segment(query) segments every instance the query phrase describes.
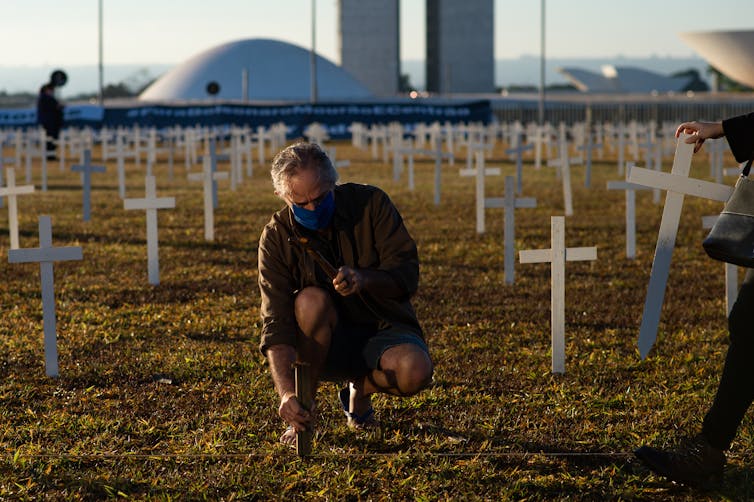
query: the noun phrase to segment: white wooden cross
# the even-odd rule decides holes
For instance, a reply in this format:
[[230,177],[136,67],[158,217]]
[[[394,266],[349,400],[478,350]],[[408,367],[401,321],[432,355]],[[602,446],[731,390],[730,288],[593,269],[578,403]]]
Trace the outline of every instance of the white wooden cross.
[[327,149],[327,154],[333,166],[337,170],[345,167],[349,167],[351,163],[349,159],[341,160],[337,160],[336,156],[337,152],[336,148],[337,147],[333,146]]
[[26,184],[32,184],[32,165],[34,156],[40,156],[46,166],[46,134],[44,129],[30,129],[25,132],[25,166]]
[[9,250],[8,257],[9,263],[21,263],[36,262],[40,263],[41,286],[46,374],[51,377],[57,377],[59,373],[56,334],[56,319],[53,270],[53,261],[81,260],[83,256],[81,247],[52,247],[52,239],[51,220],[50,216],[44,215],[39,217],[39,240],[40,246],[36,248],[14,249]]
[[315,143],[321,146],[324,146],[324,142],[330,138],[326,128],[321,124],[317,122],[313,122],[306,127],[303,132],[308,139],[309,143]]
[[[655,154],[655,149],[660,149],[660,143],[654,139],[653,131],[650,131],[647,136],[647,141],[644,143],[638,143],[638,146],[645,150],[645,160],[647,168],[657,171],[661,171],[661,162],[658,163]],[[655,204],[659,204],[661,197],[659,189],[653,189],[653,201]]]
[[87,149],[83,153],[83,163],[80,165],[73,165],[71,168],[72,171],[78,171],[82,173],[83,187],[83,221],[89,221],[91,216],[91,174],[94,172],[98,172],[102,173],[106,170],[105,166],[97,166],[91,165],[91,150]]
[[261,166],[265,165],[265,148],[266,142],[271,140],[272,137],[270,133],[268,133],[264,126],[259,125],[257,128],[256,136],[258,149],[258,161]]
[[146,160],[146,175],[149,176],[153,175],[153,168],[156,163],[157,159],[157,133],[156,128],[152,127],[147,131]]
[[623,175],[625,166],[625,135],[626,137],[625,128],[625,124],[621,121],[618,125],[617,131],[616,132],[618,144],[617,148],[618,170],[618,175]]
[[551,263],[551,320],[552,352],[552,373],[565,373],[565,341],[564,337],[565,325],[565,261],[588,261],[597,259],[597,247],[587,247],[565,248],[565,218],[561,216],[551,216],[552,247],[548,249],[528,250],[520,251],[519,256],[520,263]]
[[250,136],[248,128],[240,128],[234,126],[231,131],[231,140],[229,153],[230,159],[230,187],[232,191],[236,190],[238,184],[242,182],[244,176],[243,163],[244,155],[247,159],[247,175],[251,178],[253,171],[253,161],[252,146],[249,137]]
[[714,178],[717,183],[723,183],[723,158],[726,147],[725,139],[719,138],[717,139],[708,139],[706,142],[709,155],[710,165],[710,177]]
[[0,185],[0,197],[4,196],[8,198],[8,204],[10,244],[10,249],[19,249],[19,244],[18,217],[17,210],[17,196],[34,192],[34,185],[29,185],[15,186],[15,168],[6,168],[6,174],[7,186],[3,189]]
[[515,198],[514,176],[505,176],[504,185],[505,194],[503,198],[487,198],[485,201],[485,208],[504,208],[504,275],[506,284],[513,284],[515,279],[515,208],[536,208],[536,198]]
[[592,162],[593,150],[602,149],[603,145],[599,142],[595,143],[593,139],[593,133],[588,130],[585,133],[586,143],[577,147],[577,150],[586,152],[586,163],[584,185],[586,188],[590,188],[591,184],[591,178]]
[[[633,260],[636,256],[636,222],[635,209],[636,205],[635,200],[635,192],[638,190],[649,190],[648,187],[631,183],[627,181],[607,181],[607,190],[625,190],[626,212],[625,218],[626,222],[626,257]],[[635,166],[633,162],[626,163],[626,173],[627,177]]]
[[678,140],[671,173],[667,173],[635,167],[631,170],[628,180],[631,183],[667,190],[667,191],[644,309],[638,343],[641,358],[645,359],[656,339],[662,305],[674,246],[683,205],[684,195],[691,195],[723,202],[727,201],[733,191],[732,187],[687,177],[690,169],[694,145],[685,143],[686,134],[682,134]]
[[124,199],[124,210],[141,209],[146,210],[148,269],[148,277],[149,283],[155,285],[159,284],[159,259],[158,240],[157,209],[175,208],[175,197],[156,198],[156,181],[154,176],[145,176],[146,197],[138,199]]
[[[0,136],[0,187],[2,187],[4,183],[3,179],[4,175],[5,168],[4,165],[6,160],[3,156],[2,149],[2,139]],[[0,208],[4,208],[4,202],[2,196],[0,196]]]
[[[46,146],[48,139],[45,130],[41,129],[39,132],[39,140],[37,152],[40,157],[40,170],[41,176],[40,187],[42,192],[47,192],[47,182],[48,178],[47,161],[47,153]],[[49,141],[56,142],[53,138],[49,138]],[[27,163],[29,158],[27,155]]]
[[466,146],[466,169],[459,169],[459,174],[464,175],[464,172],[468,173],[473,170],[473,163],[477,158],[476,154],[479,152],[485,152],[492,151],[494,147],[494,144],[486,143],[476,142],[469,140]]
[[472,169],[461,169],[461,176],[466,177],[474,176],[476,181],[476,232],[482,235],[485,231],[485,176],[492,175],[501,175],[501,168],[485,168],[484,152],[481,150],[477,150],[475,155],[476,159],[476,168]]
[[377,124],[372,124],[368,130],[367,135],[371,149],[372,159],[379,159],[379,149],[380,143],[385,143],[386,139],[386,129],[383,125]]
[[[214,137],[209,139],[206,150],[209,153],[199,157],[203,164],[203,169],[206,165],[206,159],[208,158],[210,162],[210,167],[211,173],[217,173],[217,162],[230,160],[229,155],[218,155],[216,151],[216,142]],[[212,208],[218,208],[217,183],[217,179],[225,179],[221,177],[219,178],[211,178],[211,192]],[[188,174],[188,180],[203,180],[204,173]]]
[[628,142],[628,144],[626,145],[630,152],[634,161],[639,161],[639,128],[638,123],[634,120],[629,122],[627,131],[626,131]]
[[564,202],[564,210],[565,216],[573,216],[572,190],[570,172],[570,164],[574,159],[569,158],[567,144],[568,143],[562,142],[559,151],[560,155],[559,159],[550,159],[546,165],[560,168],[563,188]]
[[212,170],[212,162],[210,157],[205,156],[203,162],[203,169],[202,173],[192,173],[187,176],[191,181],[203,181],[204,215],[205,240],[210,241],[214,241],[214,219],[213,186],[216,187],[217,180],[228,179],[228,172],[217,172]]
[[[729,315],[738,295],[738,266],[730,263],[724,263],[725,277],[726,303],[726,315]],[[703,228],[708,229],[712,228],[719,215],[703,216],[702,221]]]
[[364,124],[360,122],[352,122],[350,127],[352,146],[361,149],[365,149],[367,144],[367,133],[366,128]]
[[534,141],[535,163],[535,168],[540,169],[542,165],[543,150],[546,142],[549,138],[549,124],[541,125],[534,123],[530,123],[527,127],[527,136],[533,137]]
[[514,144],[510,148],[506,149],[504,153],[510,156],[515,154],[516,158],[516,193],[521,195],[522,189],[523,152],[533,150],[535,145],[531,144],[524,144],[523,139],[523,132],[519,129],[514,137],[516,138]]
[[451,152],[443,152],[442,147],[442,137],[439,135],[433,135],[431,140],[434,146],[434,150],[429,150],[425,151],[426,155],[434,157],[435,161],[434,178],[434,205],[439,207],[441,199],[441,180],[442,162],[445,158],[449,159],[449,162],[452,162],[454,158],[454,154]]
[[254,143],[252,131],[248,127],[244,127],[240,146],[244,155],[246,156],[246,173],[247,177],[253,177],[253,149],[256,144]]
[[403,168],[403,155],[401,152],[406,148],[406,144],[408,140],[404,140],[403,133],[403,127],[399,124],[390,124],[387,140],[383,145],[383,161],[387,163],[388,156],[392,154],[393,164],[393,180],[397,182],[400,178]]
[[124,159],[127,154],[124,143],[125,139],[123,134],[119,131],[115,134],[116,149],[115,154],[116,154],[119,191],[119,195],[121,199],[125,199],[125,170]]
[[403,156],[407,157],[408,170],[407,168],[408,176],[408,187],[409,191],[413,191],[415,189],[414,162],[414,155],[421,155],[429,153],[426,150],[415,147],[411,145],[410,139],[405,147],[394,149],[394,156],[395,162],[400,162],[400,167],[397,172],[402,172],[402,166]]
[[14,132],[14,166],[21,168],[21,159],[23,154],[24,146],[24,139],[25,135],[23,129],[16,129]]

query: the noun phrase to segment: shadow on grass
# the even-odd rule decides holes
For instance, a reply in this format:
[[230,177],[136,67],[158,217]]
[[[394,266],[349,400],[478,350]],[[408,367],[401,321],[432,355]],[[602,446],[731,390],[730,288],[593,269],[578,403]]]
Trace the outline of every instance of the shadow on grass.
[[237,276],[231,278],[225,278],[179,281],[169,281],[154,285],[146,284],[142,287],[113,290],[105,292],[93,290],[88,294],[84,291],[77,293],[77,298],[81,301],[96,301],[106,305],[111,308],[118,308],[124,305],[153,305],[157,304],[166,305],[188,303],[203,295],[210,294],[224,296],[233,296],[242,294],[250,288],[248,281],[244,278]]

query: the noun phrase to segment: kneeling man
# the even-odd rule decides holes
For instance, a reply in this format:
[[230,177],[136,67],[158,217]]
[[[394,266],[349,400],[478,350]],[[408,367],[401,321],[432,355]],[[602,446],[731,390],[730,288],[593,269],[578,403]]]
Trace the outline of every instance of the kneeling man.
[[287,205],[274,214],[262,233],[259,244],[258,264],[262,325],[260,349],[267,359],[275,388],[280,397],[279,414],[288,426],[280,441],[294,446],[296,433],[313,427],[315,409],[308,410],[295,398],[294,362],[310,364],[311,395],[315,395],[319,380],[348,382],[337,395],[350,427],[363,428],[377,425],[370,396],[378,392],[398,396],[411,396],[427,386],[431,380],[433,368],[423,334],[410,301],[418,286],[419,266],[416,244],[405,227],[401,216],[387,195],[377,187],[350,183],[337,185],[338,174],[327,155],[316,144],[298,143],[281,150],[273,160],[271,174],[275,192]]

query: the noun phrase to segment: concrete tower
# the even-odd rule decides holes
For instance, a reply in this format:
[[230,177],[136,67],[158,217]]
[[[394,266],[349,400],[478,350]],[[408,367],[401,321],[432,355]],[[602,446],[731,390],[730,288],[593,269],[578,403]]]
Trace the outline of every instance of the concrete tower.
[[399,0],[339,0],[339,41],[342,67],[371,91],[375,96],[392,96],[398,93],[400,74]]
[[427,0],[426,5],[427,26],[426,85],[428,91],[438,93],[479,93],[494,92],[494,13],[493,0]]

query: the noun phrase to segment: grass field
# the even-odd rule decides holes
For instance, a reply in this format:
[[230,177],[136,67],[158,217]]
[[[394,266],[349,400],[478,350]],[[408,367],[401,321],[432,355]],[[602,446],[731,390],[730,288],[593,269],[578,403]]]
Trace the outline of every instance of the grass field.
[[[259,167],[234,193],[221,183],[214,242],[204,241],[201,185],[187,182],[180,158],[172,181],[164,163],[157,164],[158,196],[176,196],[176,209],[159,211],[160,286],[148,285],[144,211],[123,211],[113,162],[93,179],[91,222],[82,222],[80,175],[50,167],[48,192],[39,192],[19,198],[21,248],[38,246],[37,216],[51,214],[55,246],[82,246],[84,261],[55,264],[60,377],[52,380],[44,373],[39,268],[33,264],[9,264],[7,209],[0,209],[0,449],[0,499],[152,499],[435,500],[754,499],[753,422],[749,413],[732,448],[724,485],[713,491],[694,491],[653,476],[632,461],[631,450],[642,444],[671,445],[679,436],[695,433],[714,394],[727,345],[723,265],[704,256],[701,216],[720,211],[721,204],[686,197],[657,343],[645,362],[639,359],[636,343],[662,209],[646,191],[637,194],[637,259],[625,259],[624,193],[605,189],[606,181],[619,178],[614,157],[595,162],[591,189],[583,188],[583,167],[573,166],[574,215],[566,219],[567,246],[598,246],[597,262],[569,262],[566,271],[566,374],[550,374],[550,265],[516,265],[516,283],[507,287],[503,281],[502,210],[487,210],[487,234],[475,234],[474,180],[457,176],[461,162],[443,169],[443,204],[433,206],[433,162],[418,160],[415,192],[392,180],[392,168],[344,142],[337,143],[339,159],[352,159],[340,179],[379,185],[391,195],[419,247],[422,276],[414,304],[424,327],[436,368],[432,387],[411,399],[375,398],[381,430],[364,434],[350,431],[337,404],[335,383],[322,384],[318,398],[320,414],[312,458],[300,459],[276,441],[283,429],[269,375],[257,348],[260,322],[255,253],[261,228],[283,203],[273,195],[267,167]],[[536,197],[539,207],[516,211],[516,249],[550,247],[550,216],[563,214],[561,184],[550,167],[536,170],[528,163],[525,171],[523,196]],[[128,197],[144,197],[143,166],[128,165]],[[499,145],[489,163],[514,174]],[[708,176],[707,155],[696,155],[692,175]],[[503,196],[503,179],[487,179],[487,196]]]

